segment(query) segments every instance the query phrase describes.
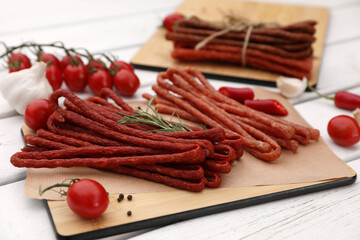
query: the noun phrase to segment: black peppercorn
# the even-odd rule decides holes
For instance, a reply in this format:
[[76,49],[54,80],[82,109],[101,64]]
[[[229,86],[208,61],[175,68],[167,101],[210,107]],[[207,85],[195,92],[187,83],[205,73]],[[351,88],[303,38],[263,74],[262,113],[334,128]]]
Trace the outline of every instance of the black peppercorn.
[[132,195],[128,195],[127,198],[130,202],[132,199]]
[[131,216],[132,214],[131,210],[130,212],[129,210],[127,213],[128,216]]
[[119,194],[119,197],[117,199],[118,202],[122,201],[124,198],[124,194]]

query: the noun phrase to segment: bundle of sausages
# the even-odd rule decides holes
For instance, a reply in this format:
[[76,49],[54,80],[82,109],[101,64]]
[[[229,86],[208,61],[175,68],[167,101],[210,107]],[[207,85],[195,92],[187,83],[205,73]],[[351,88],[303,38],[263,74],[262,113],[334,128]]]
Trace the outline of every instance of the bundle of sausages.
[[[264,28],[255,28],[251,31],[247,42],[246,37],[248,28],[238,31],[231,30],[212,39],[199,49],[194,49],[196,45],[213,34],[223,31],[226,27],[220,27],[213,23],[201,19],[197,17],[193,17],[180,20],[173,26],[172,32],[166,32],[166,39],[170,40],[174,42],[174,49],[171,54],[172,58],[188,61],[216,61],[239,64],[241,65],[268,71],[299,78],[307,77],[309,79],[311,75],[313,55],[312,44],[315,40],[314,36],[316,21],[309,20],[309,21],[298,22],[287,26],[280,26]],[[243,50],[245,53],[243,57]]]
[[[268,161],[273,161],[280,157],[282,147],[296,153],[299,144],[307,144],[311,141],[317,141],[320,135],[318,130],[307,127],[251,109],[240,103],[218,92],[214,88],[200,72],[191,68],[184,70],[174,68],[170,68],[165,72],[158,73],[157,84],[153,85],[153,89],[157,95],[154,100],[156,104],[155,107],[159,112],[172,114],[174,111],[182,118],[192,121],[204,124],[213,128],[220,128],[224,129],[227,138],[234,138],[239,135],[243,140],[244,149],[256,157]],[[149,93],[142,96],[148,99],[152,97]]]
[[[48,129],[40,129],[36,131],[36,135],[25,135],[24,140],[27,145],[21,151],[14,154],[11,158],[11,163],[17,167],[37,168],[76,167],[90,167],[129,175],[165,184],[169,186],[196,192],[203,190],[205,186],[212,187],[218,187],[221,183],[221,174],[229,173],[231,169],[231,163],[242,156],[242,137],[227,137],[223,128],[214,128],[207,130],[191,126],[192,131],[178,132],[150,132],[155,128],[149,125],[136,123],[125,125],[118,123],[120,116],[119,112],[130,115],[137,112],[110,89],[102,89],[100,97],[92,97],[86,100],[82,100],[68,90],[59,89],[53,92],[50,98],[50,102],[54,112],[48,119]],[[66,109],[60,107],[58,101],[59,97],[65,97],[64,105]],[[106,100],[111,98],[118,106]]]

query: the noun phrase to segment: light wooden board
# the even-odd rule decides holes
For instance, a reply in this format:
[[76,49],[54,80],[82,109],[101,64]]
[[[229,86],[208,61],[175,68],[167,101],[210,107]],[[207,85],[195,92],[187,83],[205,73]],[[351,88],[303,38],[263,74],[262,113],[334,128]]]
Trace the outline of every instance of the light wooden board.
[[[353,183],[355,181],[355,177],[346,179],[319,182],[296,184],[263,186],[232,188],[207,189],[200,193],[194,193],[182,191],[151,193],[132,194],[133,198],[132,201],[124,200],[119,203],[117,200],[118,195],[111,195],[109,205],[105,213],[98,217],[93,219],[84,219],[76,215],[70,210],[65,201],[47,201],[48,205],[57,234],[63,237],[73,236],[75,239],[83,234],[90,237],[102,237],[117,233],[117,234],[146,228],[170,224],[176,222],[197,217],[225,211],[275,200],[330,188]],[[132,211],[132,216],[127,216],[128,210]],[[355,172],[349,168],[353,175],[356,176]],[[113,227],[117,229],[110,229]]]
[[[273,4],[254,2],[248,2],[236,0],[226,0],[222,1],[212,0],[185,0],[175,11],[180,12],[187,16],[195,15],[201,18],[213,21],[219,21],[222,17],[222,12],[232,11],[253,21],[260,22],[276,21],[281,24],[284,25],[300,21],[312,19],[317,21],[315,36],[316,40],[313,45],[314,53],[313,69],[309,81],[310,85],[316,85],[318,78],[323,51],[329,15],[328,8],[308,7],[296,5]],[[274,73],[248,68],[243,68],[238,65],[204,62],[190,62],[178,61],[171,58],[170,54],[173,48],[173,42],[165,39],[165,28],[159,28],[155,33],[143,46],[136,55],[132,58],[131,62],[135,67],[158,70],[173,67],[185,67],[190,66],[198,69],[208,76],[225,80],[235,80],[241,82],[246,82],[274,86],[275,82],[279,75]]]

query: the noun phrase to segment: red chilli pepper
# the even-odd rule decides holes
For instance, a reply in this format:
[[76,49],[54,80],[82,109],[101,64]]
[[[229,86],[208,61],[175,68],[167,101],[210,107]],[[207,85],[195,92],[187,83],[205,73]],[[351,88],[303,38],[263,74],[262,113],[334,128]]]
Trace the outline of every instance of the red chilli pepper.
[[272,99],[263,99],[259,100],[245,100],[245,105],[253,109],[264,112],[269,114],[285,116],[289,113],[288,112],[284,106],[276,100]]
[[360,96],[349,92],[341,91],[337,93],[336,94],[334,98],[335,105],[339,108],[347,109],[351,110],[355,110],[356,108],[360,108]]
[[250,99],[250,100],[254,99],[254,93],[253,89],[249,88],[239,88],[225,87],[221,87],[218,91],[224,95],[237,101],[243,104],[246,99]]
[[314,88],[308,84],[308,88],[312,91],[316,93],[317,95],[321,97],[329,100],[333,100],[336,106],[336,107],[344,109],[353,110],[357,109],[355,108],[360,108],[360,96],[349,92],[343,91],[337,92],[334,97],[330,97],[323,94],[319,92]]

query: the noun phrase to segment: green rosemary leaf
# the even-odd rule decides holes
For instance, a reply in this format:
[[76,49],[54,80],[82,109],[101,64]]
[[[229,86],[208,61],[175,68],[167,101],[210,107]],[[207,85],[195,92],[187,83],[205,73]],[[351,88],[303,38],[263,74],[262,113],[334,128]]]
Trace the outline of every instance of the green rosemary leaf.
[[193,131],[193,130],[184,124],[183,124],[179,115],[177,115],[179,122],[178,124],[184,128],[185,129],[189,131]]
[[151,106],[152,103],[156,96],[155,95],[148,101],[146,111],[147,113],[150,107],[152,110],[153,110]]
[[174,111],[171,116],[169,122],[172,122],[173,117],[175,113],[175,111]]
[[[191,131],[193,130],[182,123],[180,117],[177,115],[179,122],[173,122],[172,120],[175,114],[175,110],[171,116],[170,121],[165,120],[158,112],[158,110],[153,109],[151,106],[152,101],[154,100],[155,96],[149,100],[147,104],[146,111],[144,111],[138,106],[136,115],[130,115],[118,112],[123,118],[119,118],[119,123],[122,124],[140,123],[155,126],[160,129],[152,130],[150,131],[155,132],[164,132],[187,131]],[[152,113],[148,112],[151,110]]]

